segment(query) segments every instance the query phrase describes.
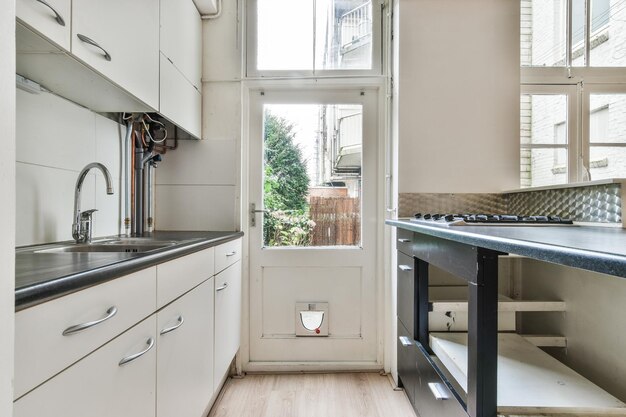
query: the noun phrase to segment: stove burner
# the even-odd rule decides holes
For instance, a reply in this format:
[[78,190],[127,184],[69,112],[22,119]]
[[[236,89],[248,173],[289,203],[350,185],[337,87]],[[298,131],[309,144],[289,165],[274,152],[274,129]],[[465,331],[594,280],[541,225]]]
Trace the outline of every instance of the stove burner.
[[412,221],[434,224],[442,224],[447,226],[468,225],[525,225],[529,226],[536,225],[573,225],[573,220],[552,215],[534,215],[530,216],[520,215],[501,214],[497,215],[493,214],[444,214],[416,213]]

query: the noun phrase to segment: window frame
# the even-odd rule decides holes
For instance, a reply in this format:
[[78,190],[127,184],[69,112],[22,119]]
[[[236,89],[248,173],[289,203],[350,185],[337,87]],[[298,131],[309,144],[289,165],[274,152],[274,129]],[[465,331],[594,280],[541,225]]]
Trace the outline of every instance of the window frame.
[[[313,67],[309,70],[257,70],[257,15],[256,11],[258,0],[246,0],[245,9],[246,34],[245,43],[245,76],[249,79],[273,78],[277,79],[288,78],[319,78],[330,77],[341,78],[383,76],[383,27],[384,23],[382,10],[385,5],[384,0],[371,0],[372,4],[372,69],[349,69],[315,70],[315,32],[313,38],[312,52],[313,56]],[[315,12],[316,0],[306,0],[310,2]],[[315,23],[312,29],[315,31]]]
[[580,95],[576,85],[557,85],[535,84],[522,84],[520,88],[520,97],[527,94],[534,95],[562,95],[566,96],[567,102],[567,117],[566,124],[567,144],[522,144],[520,139],[520,149],[567,149],[567,183],[580,181],[579,176],[579,165],[581,164],[580,137],[578,110],[580,105],[579,100]]
[[590,40],[594,34],[590,29],[591,14],[590,10],[591,0],[585,0],[585,28],[583,41],[585,45],[585,66],[571,66],[573,49],[572,40],[572,10],[573,0],[566,0],[566,57],[564,66],[520,66],[520,94],[565,94],[568,98],[568,183],[594,180],[590,173],[590,152],[591,148],[590,137],[590,94],[626,94],[626,67],[608,67],[590,66]]

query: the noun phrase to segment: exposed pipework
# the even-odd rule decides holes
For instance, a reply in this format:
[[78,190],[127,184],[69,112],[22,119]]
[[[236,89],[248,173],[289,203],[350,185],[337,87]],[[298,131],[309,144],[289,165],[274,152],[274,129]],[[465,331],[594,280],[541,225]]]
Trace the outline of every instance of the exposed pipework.
[[124,143],[124,179],[125,183],[124,196],[124,234],[129,237],[131,233],[131,197],[132,179],[130,174],[131,168],[130,156],[132,151],[131,146],[134,146],[131,142],[133,127],[132,117],[127,121],[126,128],[126,133]]

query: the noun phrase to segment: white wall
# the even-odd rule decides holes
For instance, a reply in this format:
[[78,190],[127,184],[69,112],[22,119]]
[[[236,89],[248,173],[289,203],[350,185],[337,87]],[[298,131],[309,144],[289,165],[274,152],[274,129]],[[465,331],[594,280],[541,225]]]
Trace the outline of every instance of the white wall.
[[203,21],[203,104],[202,141],[180,141],[178,150],[166,153],[156,172],[156,193],[155,226],[156,230],[211,230],[226,231],[239,229],[240,179],[241,107],[241,51],[239,47],[237,5],[237,1],[224,1],[222,15],[219,19]]
[[622,400],[626,402],[626,356],[623,351],[626,344],[626,322],[624,318],[624,300],[626,300],[626,280],[619,278],[527,259],[522,262],[522,298],[541,300],[564,300],[568,310],[564,313],[528,313],[523,316],[523,333],[546,334],[554,334],[567,336],[567,350],[558,349],[552,352],[557,358],[607,391]]
[[395,80],[399,89],[398,105],[399,119],[399,192],[490,192],[516,188],[519,184],[519,26],[520,3],[514,0],[401,0],[399,14],[399,78]]
[[12,416],[13,382],[14,308],[14,296],[15,197],[15,66],[15,1],[4,2],[0,11],[0,53],[3,57],[0,61],[0,116],[0,149],[0,192],[2,199],[0,206],[0,272],[0,336],[0,394],[0,416]]
[[114,195],[107,195],[103,175],[97,170],[93,170],[83,183],[81,210],[95,208],[100,210],[94,214],[94,237],[120,234],[121,171],[121,132],[119,124],[104,117],[49,93],[31,94],[17,89],[16,143],[17,179],[17,231],[16,242],[18,246],[45,243],[72,239],[71,230],[73,214],[74,189],[79,172],[90,162],[101,162],[108,168],[113,178]]

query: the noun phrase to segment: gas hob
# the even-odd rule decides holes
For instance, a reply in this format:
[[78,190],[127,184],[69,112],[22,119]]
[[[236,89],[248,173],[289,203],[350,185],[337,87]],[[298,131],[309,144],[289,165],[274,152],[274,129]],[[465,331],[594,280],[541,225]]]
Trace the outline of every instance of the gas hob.
[[572,220],[551,215],[536,215],[530,216],[502,214],[443,214],[417,213],[409,220],[418,223],[448,227],[453,226],[570,226],[574,225]]

